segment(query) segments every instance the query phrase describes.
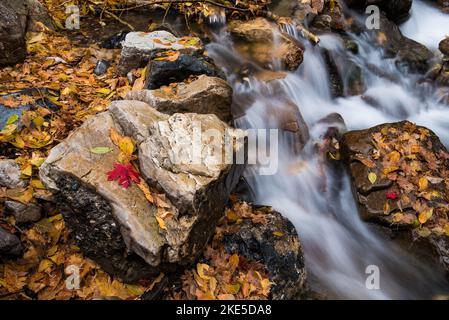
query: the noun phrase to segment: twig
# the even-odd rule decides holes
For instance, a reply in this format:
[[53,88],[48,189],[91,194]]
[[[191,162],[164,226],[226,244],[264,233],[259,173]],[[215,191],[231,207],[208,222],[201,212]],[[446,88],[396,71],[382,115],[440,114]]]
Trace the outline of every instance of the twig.
[[125,21],[120,18],[114,14],[107,10],[105,10],[105,14],[108,15],[117,21],[126,26],[130,29],[130,30],[135,31],[135,29],[132,25]]
[[208,4],[225,9],[230,10],[238,11],[247,13],[252,11],[248,8],[241,8],[230,6],[212,1],[213,0],[154,0],[156,1],[151,1],[143,2],[131,8],[119,9],[115,9],[112,11],[122,11],[131,10],[147,6],[170,3],[171,4],[197,3],[204,3]]

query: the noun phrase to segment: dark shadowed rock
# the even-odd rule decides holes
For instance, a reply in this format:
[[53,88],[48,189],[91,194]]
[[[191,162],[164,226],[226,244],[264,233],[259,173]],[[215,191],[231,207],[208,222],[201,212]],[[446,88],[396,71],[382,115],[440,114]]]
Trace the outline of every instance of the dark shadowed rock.
[[22,62],[26,58],[26,54],[25,31],[21,24],[19,15],[6,3],[2,1],[0,4],[0,66],[11,65]]
[[126,95],[126,99],[142,101],[148,104],[163,113],[169,114],[190,112],[201,114],[216,114],[222,121],[229,122],[232,118],[231,111],[232,89],[223,79],[215,77],[210,77],[203,75],[190,82],[182,82],[173,87],[167,87],[160,89],[151,90],[131,91]]
[[439,43],[439,50],[445,55],[449,56],[449,37],[448,37],[444,39]]
[[4,205],[5,207],[5,213],[13,215],[17,224],[36,222],[40,220],[41,216],[41,212],[42,210],[40,206],[32,203],[24,204],[19,202],[13,201],[5,201]]
[[395,21],[399,21],[403,19],[408,16],[410,10],[412,5],[413,0],[345,0],[349,7],[357,7],[363,9],[370,5],[374,5],[379,6],[379,8],[387,14],[388,18]]
[[265,208],[267,223],[256,223],[249,219],[245,219],[237,226],[223,235],[222,241],[225,248],[228,253],[237,253],[250,260],[259,261],[265,266],[271,280],[274,284],[271,290],[271,298],[275,300],[299,298],[297,297],[306,290],[306,274],[304,260],[300,243],[297,233],[292,223],[285,218],[279,213],[267,208]]
[[218,77],[223,79],[227,79],[225,75],[214,63],[212,59],[197,53],[192,54],[181,54],[175,61],[165,60],[157,60],[157,58],[150,60],[147,69],[145,84],[145,89],[156,89],[170,84],[171,83],[182,82],[192,76],[206,75],[210,77]]
[[449,224],[448,218],[449,208],[449,195],[448,191],[449,175],[449,154],[436,135],[428,129],[405,121],[403,122],[380,125],[366,130],[352,131],[345,134],[341,142],[342,154],[351,176],[354,194],[360,210],[360,214],[363,219],[380,224],[390,229],[395,233],[406,235],[411,246],[429,245],[428,251],[449,273],[449,258],[448,254]]
[[19,256],[22,252],[22,245],[19,238],[17,236],[10,233],[1,227],[0,228],[0,258],[4,257],[5,256]]
[[122,42],[125,40],[126,36],[129,32],[127,31],[120,31],[120,32],[108,38],[101,43],[101,47],[103,48],[110,49],[122,49]]
[[375,38],[376,44],[384,49],[387,58],[397,58],[396,63],[398,67],[414,73],[425,73],[429,68],[434,57],[433,53],[423,45],[402,35],[401,31],[397,25],[382,14],[381,13],[380,26],[380,30],[372,31]]

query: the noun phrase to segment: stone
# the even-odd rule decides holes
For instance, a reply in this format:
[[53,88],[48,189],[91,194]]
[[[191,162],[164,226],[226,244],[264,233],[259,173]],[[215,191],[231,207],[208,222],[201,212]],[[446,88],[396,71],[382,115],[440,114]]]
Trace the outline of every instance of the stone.
[[246,21],[234,20],[229,22],[228,29],[235,42],[235,49],[247,60],[256,63],[265,68],[273,69],[273,61],[279,61],[282,67],[291,71],[296,70],[303,61],[303,55],[304,51],[302,47],[296,40],[291,37],[279,32],[277,25],[263,18],[257,18],[252,20]]
[[8,188],[22,188],[26,186],[26,182],[20,179],[21,173],[20,167],[14,160],[10,160],[0,160],[0,186]]
[[279,129],[281,137],[286,140],[287,144],[292,153],[297,154],[302,150],[309,139],[309,132],[308,127],[303,118],[297,105],[290,100],[280,99],[275,101],[267,101],[264,107],[265,109],[265,123],[267,124],[266,129]]
[[218,77],[224,79],[226,79],[224,72],[215,65],[214,61],[210,58],[198,53],[181,53],[179,57],[174,61],[153,59],[148,64],[146,73],[145,86],[146,89],[156,89],[162,86],[166,86],[172,83],[182,82],[192,76],[206,75],[212,77]]
[[17,224],[21,224],[25,223],[36,222],[41,219],[41,212],[42,210],[40,206],[32,203],[24,204],[19,202],[13,201],[5,201],[4,205],[5,207],[5,213],[13,215]]
[[120,31],[119,33],[115,34],[104,40],[101,44],[101,48],[110,49],[122,49],[122,42],[125,41],[126,35],[130,32],[126,31]]
[[199,38],[192,38],[186,42],[185,39],[176,37],[168,31],[155,31],[150,33],[140,32],[130,32],[126,34],[124,41],[122,41],[122,50],[118,68],[120,75],[125,75],[133,69],[142,67],[152,59],[158,53],[169,50],[179,51],[184,53],[201,52],[204,50]]
[[[201,253],[213,231],[218,220],[223,214],[223,209],[229,195],[242,173],[245,165],[229,164],[215,164],[218,154],[212,152],[213,144],[199,141],[204,162],[191,164],[173,161],[173,151],[181,149],[185,152],[195,143],[191,139],[194,121],[200,123],[204,130],[214,128],[223,134],[227,129],[231,135],[235,131],[213,115],[180,114],[166,115],[159,112],[144,102],[124,100],[113,102],[108,111],[100,114],[88,120],[65,140],[53,149],[40,169],[40,179],[48,189],[53,192],[63,210],[64,218],[82,251],[97,262],[108,272],[119,275],[126,281],[133,281],[161,271],[167,272],[194,262]],[[126,190],[115,181],[108,181],[107,174],[118,161],[119,150],[111,141],[109,132],[111,128],[131,137],[137,142],[140,171],[142,176],[152,189],[165,195],[165,211],[169,213],[165,228],[161,229],[156,219],[161,208],[147,201],[142,191],[134,183]],[[110,147],[113,151],[102,155],[92,154],[89,149],[99,146]]]
[[439,44],[439,49],[444,55],[449,56],[449,37],[444,38]]
[[[449,210],[447,182],[449,177],[449,154],[444,146],[435,134],[430,130],[424,127],[418,126],[407,121],[383,124],[366,130],[352,131],[345,133],[341,141],[341,153],[350,175],[354,194],[362,219],[383,226],[395,235],[406,239],[407,248],[415,248],[427,251],[441,267],[449,273],[449,225],[448,214]],[[368,178],[375,173],[375,178]]]
[[110,64],[108,61],[104,60],[99,60],[96,64],[95,68],[94,69],[94,73],[95,75],[100,76],[106,73],[108,68],[109,68]]
[[306,291],[306,273],[303,254],[300,242],[296,230],[291,222],[274,210],[268,209],[265,215],[268,223],[256,223],[249,219],[245,219],[235,228],[234,232],[225,232],[221,241],[224,246],[226,251],[231,254],[236,253],[243,256],[247,259],[261,262],[265,267],[268,272],[270,279],[274,284],[270,293],[270,299],[277,300],[297,299],[302,294]]
[[349,7],[354,7],[365,8],[370,5],[375,5],[385,12],[389,19],[396,21],[401,21],[408,16],[410,10],[412,5],[413,0],[345,0]]
[[413,40],[403,36],[398,26],[387,18],[384,14],[381,14],[380,19],[380,29],[378,30],[371,31],[378,47],[382,47],[385,51],[385,56],[388,58],[396,58],[396,65],[401,69],[414,73],[423,73],[427,72],[434,57],[433,53],[423,45]]
[[26,32],[38,32],[42,30],[39,28],[38,23],[44,24],[47,28],[54,29],[52,19],[49,14],[45,6],[38,0],[3,0],[8,5],[17,13],[22,29]]
[[214,114],[221,120],[225,122],[232,120],[231,109],[232,89],[224,79],[202,75],[190,82],[179,82],[176,86],[167,88],[151,90],[130,91],[124,99],[141,101],[148,104],[160,112],[168,114],[191,112],[201,114]]
[[25,31],[20,22],[18,14],[6,3],[2,1],[0,4],[0,66],[13,65],[22,62],[26,57]]
[[22,245],[19,238],[16,235],[12,234],[1,227],[0,228],[0,258],[4,257],[4,256],[8,257],[9,256],[19,256],[22,252]]

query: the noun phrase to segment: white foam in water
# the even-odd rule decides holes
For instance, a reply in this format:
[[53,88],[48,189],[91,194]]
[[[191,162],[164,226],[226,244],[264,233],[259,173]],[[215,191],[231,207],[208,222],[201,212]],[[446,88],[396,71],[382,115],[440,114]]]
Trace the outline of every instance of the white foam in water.
[[[433,91],[417,85],[416,76],[402,74],[397,69],[393,60],[383,60],[381,51],[371,46],[365,35],[353,38],[359,46],[359,55],[348,57],[363,70],[364,83],[367,89],[364,95],[376,100],[377,104],[370,104],[361,96],[346,97],[335,99],[331,97],[329,77],[326,65],[318,47],[305,43],[306,49],[303,63],[297,72],[289,74],[282,82],[282,94],[295,102],[309,127],[311,136],[308,144],[299,156],[292,156],[286,144],[280,146],[279,173],[271,176],[261,176],[254,167],[247,168],[246,177],[256,195],[258,203],[272,206],[292,221],[297,229],[302,243],[308,272],[331,297],[357,299],[406,299],[429,298],[436,294],[448,291],[441,276],[382,237],[368,224],[360,220],[347,175],[336,177],[320,163],[321,157],[316,154],[314,144],[326,128],[316,122],[331,113],[339,113],[344,119],[348,129],[365,129],[378,124],[408,119],[434,130],[448,146],[449,140],[449,108],[439,103]],[[242,128],[263,128],[267,125],[263,107],[268,98],[273,99],[262,84],[253,79],[249,83],[236,81],[240,77],[233,73],[244,60],[234,52],[229,39],[222,32],[215,42],[207,47],[210,56],[228,72],[228,79],[234,84],[234,101],[246,103],[253,100],[245,116],[236,120],[236,126]],[[440,14],[420,1],[415,0],[413,15],[419,8],[420,12],[410,20],[424,19],[418,23],[423,31],[413,31],[409,25],[406,29],[411,38],[419,39],[421,32],[426,34],[425,43],[435,45],[437,38],[441,38]],[[320,45],[330,51],[332,55],[341,58],[343,68],[348,59],[339,40],[333,36],[323,36]],[[381,272],[380,290],[369,290],[365,284],[367,278],[366,268],[371,265],[379,266]],[[382,77],[372,72],[373,66],[389,75]],[[291,165],[302,161],[301,169],[292,171]],[[244,95],[252,99],[241,100]],[[286,28],[295,36],[292,28]]]
[[400,26],[401,31],[405,36],[425,45],[430,49],[433,50],[437,49],[439,43],[445,36],[449,36],[449,15],[442,12],[437,8],[433,7],[421,0],[414,0],[412,6],[410,19]]

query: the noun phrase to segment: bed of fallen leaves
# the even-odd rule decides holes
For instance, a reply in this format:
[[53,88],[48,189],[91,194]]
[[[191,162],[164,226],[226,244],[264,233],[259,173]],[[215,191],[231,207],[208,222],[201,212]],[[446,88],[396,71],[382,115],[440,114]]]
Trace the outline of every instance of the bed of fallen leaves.
[[385,215],[389,216],[392,223],[414,227],[418,235],[424,237],[432,234],[449,236],[449,171],[448,167],[449,155],[445,150],[436,150],[440,147],[435,144],[434,135],[427,129],[408,122],[400,128],[392,126],[386,126],[380,131],[372,134],[373,151],[369,158],[360,158],[361,162],[371,169],[367,179],[373,184],[387,180],[394,182],[393,186],[386,195],[384,210]]
[[237,253],[230,253],[225,251],[222,241],[223,234],[235,232],[239,228],[239,224],[244,220],[249,219],[254,223],[267,223],[266,215],[264,211],[253,209],[249,204],[232,199],[234,202],[233,207],[226,210],[226,215],[219,224],[211,244],[206,249],[202,261],[197,264],[195,268],[185,271],[181,278],[182,284],[182,290],[169,294],[171,299],[225,300],[232,300],[239,299],[254,300],[269,299],[270,291],[272,285],[264,266],[261,262],[247,259]]
[[[78,248],[70,238],[60,213],[41,220],[26,230],[16,230],[20,235],[24,249],[23,258],[7,261],[0,265],[0,299],[37,299],[41,300],[96,299],[137,299],[147,290],[152,289],[153,283],[145,282],[134,284],[125,284],[118,279],[110,276],[99,268],[94,262],[84,257]],[[79,272],[80,280],[78,290],[75,282],[71,282],[71,277],[74,273],[74,266]]]

